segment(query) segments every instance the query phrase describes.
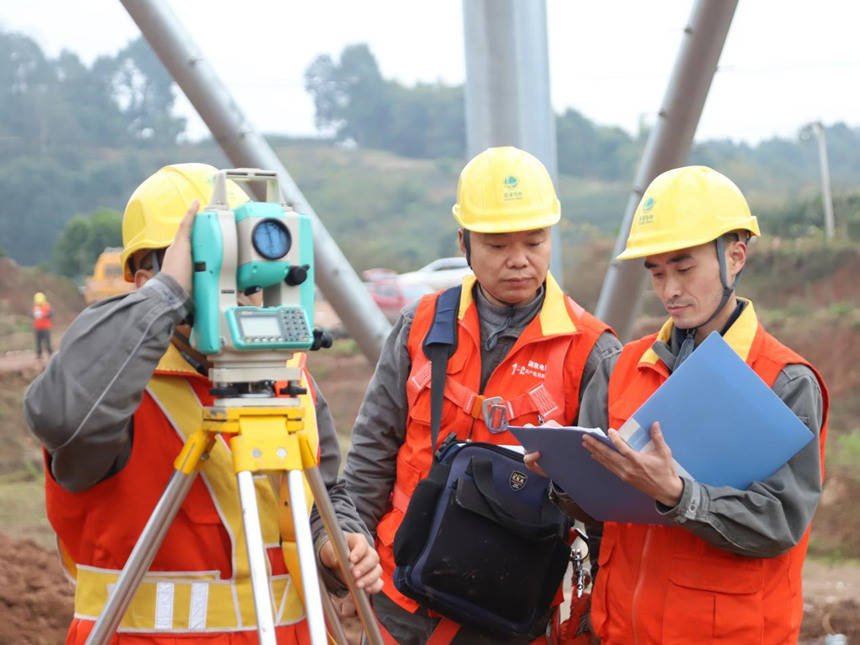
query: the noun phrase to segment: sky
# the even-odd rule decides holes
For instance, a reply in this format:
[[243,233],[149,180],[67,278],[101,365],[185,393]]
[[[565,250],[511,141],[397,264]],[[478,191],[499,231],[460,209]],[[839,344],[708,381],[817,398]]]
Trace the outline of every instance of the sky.
[[[434,3],[405,0],[244,0],[240,3],[221,0],[161,0],[168,3],[253,126],[263,133],[315,135],[313,102],[303,87],[303,71],[317,55],[325,53],[337,59],[345,45],[366,42],[376,57],[383,75],[407,85],[422,82],[463,83],[465,75],[461,0],[438,0]],[[860,44],[855,33],[860,22],[860,3],[847,0],[740,0],[695,139],[727,138],[753,144],[773,136],[794,137],[800,127],[811,120],[860,126]],[[572,106],[600,125],[616,125],[634,134],[642,121],[652,122],[660,106],[694,0],[547,0],[551,100],[556,113]],[[0,3],[0,30],[25,32],[52,58],[67,48],[89,65],[98,55],[114,53],[140,32],[118,0],[28,0]],[[177,112],[189,118],[188,138],[202,137],[208,131],[178,90]]]

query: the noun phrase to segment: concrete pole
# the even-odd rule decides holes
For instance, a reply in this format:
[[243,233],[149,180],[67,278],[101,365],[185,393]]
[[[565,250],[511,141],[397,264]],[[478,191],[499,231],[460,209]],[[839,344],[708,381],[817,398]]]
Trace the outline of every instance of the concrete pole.
[[[550,100],[546,5],[545,0],[463,0],[464,35],[466,70],[465,98],[468,154],[470,158],[488,147],[512,145],[526,150],[540,159],[549,172],[558,190],[555,119]],[[557,281],[562,281],[561,251],[558,226],[552,229],[553,251],[550,268]]]
[[811,124],[812,130],[817,140],[821,178],[823,207],[824,213],[825,235],[826,240],[831,241],[834,236],[834,217],[830,181],[830,174],[825,134],[821,122],[817,121]]
[[596,310],[596,315],[612,326],[624,341],[630,338],[647,277],[641,261],[619,261],[614,258],[624,249],[634,213],[642,194],[654,177],[669,169],[683,165],[687,160],[693,139],[737,4],[737,0],[698,0],[693,8],[657,120],[647,142],[626,209]]
[[314,252],[316,281],[352,336],[371,362],[376,362],[390,325],[333,239],[269,145],[247,120],[212,67],[203,57],[178,19],[163,0],[121,0],[124,6],[158,56],[199,114],[222,149],[235,166],[269,169],[277,171],[284,200],[298,211],[312,217],[314,232]]

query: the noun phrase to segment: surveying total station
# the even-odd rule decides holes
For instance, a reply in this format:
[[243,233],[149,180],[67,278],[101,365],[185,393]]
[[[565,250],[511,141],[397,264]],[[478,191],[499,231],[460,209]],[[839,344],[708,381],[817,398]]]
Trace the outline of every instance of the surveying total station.
[[[358,588],[348,563],[348,549],[316,462],[317,434],[314,406],[292,354],[332,345],[329,335],[313,328],[314,300],[312,220],[291,210],[281,200],[276,172],[253,169],[218,170],[210,204],[195,217],[191,234],[194,316],[191,345],[209,358],[213,404],[203,408],[199,429],[189,437],[174,464],[175,470],[141,534],[86,643],[96,645],[107,643],[115,632],[202,465],[208,459],[218,436],[228,437],[238,488],[259,639],[265,645],[274,645],[276,604],[272,597],[253,475],[266,474],[280,500],[282,550],[289,572],[300,589],[313,645],[327,644],[326,616],[336,642],[346,641],[337,613],[327,594],[322,592],[308,516],[311,502],[315,503],[370,643],[383,643],[365,591]],[[248,201],[232,210],[227,201],[227,181],[266,183],[266,202]],[[239,306],[237,294],[249,296],[262,291],[262,306]]]
[[[192,232],[194,319],[194,346],[198,351],[210,355],[218,371],[210,377],[212,381],[251,382],[273,378],[274,373],[285,370],[283,350],[306,350],[314,348],[313,320],[314,298],[312,223],[308,216],[295,213],[276,201],[278,186],[275,173],[243,169],[217,172],[211,202],[207,210],[195,216]],[[232,211],[227,203],[226,178],[236,181],[265,180],[267,185],[267,202],[246,202]],[[240,291],[248,295],[263,290],[263,307],[238,307],[236,297]],[[286,376],[283,371],[278,380]]]

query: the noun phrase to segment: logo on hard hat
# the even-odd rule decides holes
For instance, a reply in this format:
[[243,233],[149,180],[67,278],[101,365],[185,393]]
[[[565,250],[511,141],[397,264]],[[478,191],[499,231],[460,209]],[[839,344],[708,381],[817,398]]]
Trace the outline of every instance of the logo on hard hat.
[[525,485],[527,480],[527,476],[525,473],[518,471],[512,471],[510,478],[510,486],[514,491],[518,491],[522,489]]
[[503,182],[504,190],[503,196],[504,200],[516,200],[524,198],[521,190],[517,190],[519,180],[513,175],[504,176]]
[[655,199],[650,196],[643,201],[640,215],[637,222],[640,225],[649,224],[654,221],[654,213],[648,213],[653,207],[655,203]]

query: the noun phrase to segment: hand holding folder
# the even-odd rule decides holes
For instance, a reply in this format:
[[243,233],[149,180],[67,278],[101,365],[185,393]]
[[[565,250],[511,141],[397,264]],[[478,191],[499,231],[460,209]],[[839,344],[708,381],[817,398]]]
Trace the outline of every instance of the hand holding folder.
[[[632,449],[640,451],[649,446],[651,425],[658,420],[665,439],[681,472],[701,483],[745,489],[754,481],[764,480],[775,472],[812,439],[814,435],[717,334],[713,332],[618,431]],[[582,445],[582,437],[587,434],[611,446],[611,442],[602,430],[573,427],[508,427],[529,452],[541,451],[540,467],[588,513],[597,520],[666,524],[672,523],[657,512],[655,500],[624,482],[592,458]]]
[[591,457],[582,444],[583,436],[588,435],[615,449],[602,429],[565,426],[551,427],[546,426],[526,427],[511,426],[507,428],[529,452],[541,452],[541,457],[538,462],[543,471],[587,513],[598,521],[621,521],[651,524],[671,524],[657,513],[654,500],[623,481]]

